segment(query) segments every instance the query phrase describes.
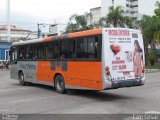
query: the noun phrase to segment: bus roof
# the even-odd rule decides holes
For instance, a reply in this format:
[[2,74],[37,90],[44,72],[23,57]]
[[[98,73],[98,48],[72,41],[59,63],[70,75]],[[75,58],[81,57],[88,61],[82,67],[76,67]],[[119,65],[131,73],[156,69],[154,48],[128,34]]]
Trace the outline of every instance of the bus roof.
[[94,30],[89,30],[77,32],[65,34],[63,34],[55,36],[48,37],[37,39],[30,40],[18,42],[13,43],[12,46],[20,45],[29,44],[41,42],[49,42],[49,41],[61,39],[72,38],[80,37],[89,36],[95,35],[102,34],[102,29],[92,29]]

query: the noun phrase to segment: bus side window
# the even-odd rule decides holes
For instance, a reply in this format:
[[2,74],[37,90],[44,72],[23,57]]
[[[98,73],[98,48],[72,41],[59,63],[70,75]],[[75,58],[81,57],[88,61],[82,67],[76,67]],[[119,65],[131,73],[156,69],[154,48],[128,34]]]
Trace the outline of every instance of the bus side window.
[[76,59],[75,46],[75,39],[69,39],[69,59],[74,59],[75,60]]
[[49,42],[47,43],[46,44],[46,59],[53,59],[54,57],[53,58],[54,54],[54,49],[53,42]]
[[11,51],[11,61],[17,61],[17,53],[18,53],[16,48],[12,48]]
[[97,49],[98,47],[97,56],[98,60],[101,60],[102,47],[102,35],[98,35],[97,37],[96,35],[96,41],[98,41],[98,42]]
[[37,59],[41,59],[39,60],[44,59],[46,58],[46,49],[45,51],[46,47],[46,44],[44,43],[39,43],[35,46],[38,46],[36,47],[37,51],[36,50],[37,54]]
[[88,55],[87,50],[87,38],[83,37],[79,38],[77,38],[76,43],[76,51],[77,59],[87,59],[88,57],[87,53]]
[[25,45],[25,52],[26,50],[25,54],[26,52],[25,57],[27,59],[29,59],[30,51],[30,46],[29,45]]
[[67,39],[63,39],[65,40],[60,40],[60,58],[63,59],[68,59],[69,53],[68,55],[69,51],[69,40]]
[[97,44],[98,40],[97,42],[94,35],[93,37],[88,37],[88,58],[91,59],[97,59]]
[[19,46],[19,54],[18,57],[19,55],[19,60],[23,60],[25,57],[25,50],[24,45],[20,45],[22,46]]
[[53,42],[53,57],[54,59],[58,59],[59,57],[59,48],[58,41],[56,40],[54,41]]

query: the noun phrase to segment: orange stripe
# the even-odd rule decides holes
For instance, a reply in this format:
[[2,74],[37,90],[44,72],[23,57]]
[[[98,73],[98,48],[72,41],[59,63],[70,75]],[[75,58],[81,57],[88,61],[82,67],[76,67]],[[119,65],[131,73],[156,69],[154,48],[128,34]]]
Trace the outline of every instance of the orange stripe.
[[[68,38],[72,38],[86,36],[95,35],[102,34],[102,29],[94,29],[94,30],[80,31],[81,32],[70,33],[68,34]],[[48,42],[54,39],[55,35],[54,37],[47,37],[43,39],[43,42]],[[59,38],[63,38],[64,36],[64,34],[62,34],[55,37]]]
[[73,38],[77,37],[88,36],[93,35],[102,34],[102,29],[96,29],[92,30],[83,31],[79,32],[71,33],[68,34],[69,38]]
[[52,37],[47,37],[43,39],[43,42],[48,42],[52,40],[54,38]]

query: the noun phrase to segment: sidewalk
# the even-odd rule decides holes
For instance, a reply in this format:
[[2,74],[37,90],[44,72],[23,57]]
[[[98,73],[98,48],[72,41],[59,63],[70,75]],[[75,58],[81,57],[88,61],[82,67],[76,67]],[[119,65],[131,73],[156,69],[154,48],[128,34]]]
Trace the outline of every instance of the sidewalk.
[[148,73],[160,72],[160,69],[145,69],[145,72]]

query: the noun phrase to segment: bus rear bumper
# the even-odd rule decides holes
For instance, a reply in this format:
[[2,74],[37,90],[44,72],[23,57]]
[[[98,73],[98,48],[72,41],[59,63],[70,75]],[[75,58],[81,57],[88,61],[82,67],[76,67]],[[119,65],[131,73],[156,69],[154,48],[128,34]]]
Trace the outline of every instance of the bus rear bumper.
[[118,80],[120,81],[115,81],[111,83],[111,87],[110,88],[106,88],[103,90],[112,89],[116,89],[126,87],[132,87],[145,85],[143,84],[145,83],[141,80]]

